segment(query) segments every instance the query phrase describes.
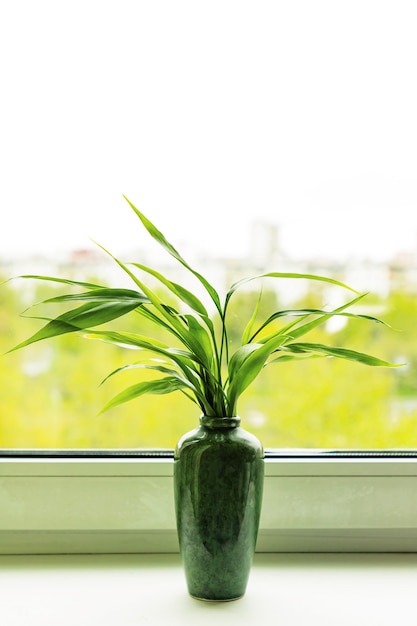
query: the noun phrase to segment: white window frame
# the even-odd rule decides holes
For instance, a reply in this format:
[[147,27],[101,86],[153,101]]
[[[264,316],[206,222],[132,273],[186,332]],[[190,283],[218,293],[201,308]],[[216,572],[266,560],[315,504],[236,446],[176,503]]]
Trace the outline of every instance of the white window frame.
[[[40,453],[14,455],[10,452],[0,457],[0,554],[170,552],[178,551],[175,524],[172,483],[173,457],[141,458],[138,451],[109,456],[98,451],[96,456],[54,456],[44,450]],[[364,452],[339,454],[309,451],[277,451],[277,456],[267,456],[263,507],[257,550],[263,552],[417,552],[417,451],[384,452],[369,454]]]

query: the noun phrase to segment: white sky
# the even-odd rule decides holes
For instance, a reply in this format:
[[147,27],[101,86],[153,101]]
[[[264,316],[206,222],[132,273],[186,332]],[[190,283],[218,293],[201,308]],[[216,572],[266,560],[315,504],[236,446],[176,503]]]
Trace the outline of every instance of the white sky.
[[384,256],[417,247],[417,5],[414,0],[273,0],[208,0],[111,0],[3,0],[0,5],[0,255],[89,245],[90,236],[117,252],[147,240],[121,196],[124,192],[176,244],[221,254],[240,254],[247,248],[251,222],[262,217],[281,225],[281,244],[293,258],[312,254]]

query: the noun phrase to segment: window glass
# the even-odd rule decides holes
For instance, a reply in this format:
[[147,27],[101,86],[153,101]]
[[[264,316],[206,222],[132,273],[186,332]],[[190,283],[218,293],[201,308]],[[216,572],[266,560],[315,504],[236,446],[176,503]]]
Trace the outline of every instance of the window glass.
[[[245,426],[271,447],[376,448],[415,447],[417,345],[414,326],[417,282],[416,94],[413,81],[416,47],[413,3],[352,2],[345,6],[330,2],[264,3],[213,2],[206,6],[190,2],[102,3],[86,0],[65,5],[44,1],[33,3],[18,0],[0,8],[1,85],[0,148],[1,179],[0,280],[24,274],[55,275],[120,287],[132,286],[123,272],[90,237],[124,260],[150,265],[191,290],[197,285],[147,234],[121,195],[127,195],[221,294],[237,279],[267,271],[314,273],[331,276],[369,294],[356,311],[382,318],[390,327],[341,317],[315,330],[308,340],[363,351],[407,366],[396,369],[367,367],[332,357],[269,365],[242,397],[238,411]],[[168,396],[145,396],[98,416],[101,407],[121,388],[150,376],[136,369],[122,373],[100,385],[107,374],[133,360],[130,352],[101,342],[67,335],[0,357],[0,448],[173,447],[180,434],[196,425],[200,409],[179,392]],[[0,349],[2,354],[37,330],[43,321],[19,317],[31,304],[63,292],[53,283],[17,279],[0,286]],[[347,294],[315,282],[282,280],[263,280],[259,319],[278,309],[294,307],[336,308]],[[260,282],[234,293],[229,310],[234,347],[256,304]],[[147,334],[134,313],[111,327]],[[59,311],[58,304],[26,311],[25,315],[46,317]]]

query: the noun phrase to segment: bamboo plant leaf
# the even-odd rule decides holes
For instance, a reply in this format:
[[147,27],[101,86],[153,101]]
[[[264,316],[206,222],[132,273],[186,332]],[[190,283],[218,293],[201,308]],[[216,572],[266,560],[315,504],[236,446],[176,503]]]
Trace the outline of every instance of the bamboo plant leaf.
[[292,361],[299,361],[304,360],[319,359],[328,358],[328,355],[323,354],[309,353],[282,353],[275,358],[268,360],[265,366],[269,365],[273,363],[280,363]]
[[77,301],[92,301],[97,303],[104,302],[116,302],[128,304],[129,303],[139,306],[145,303],[149,304],[150,300],[143,294],[137,291],[128,289],[102,288],[98,288],[86,292],[71,294],[65,294],[46,299],[41,303],[55,303]]
[[251,337],[251,335],[258,313],[261,300],[262,292],[261,290],[252,314],[243,332],[242,337],[242,341],[241,339],[242,346],[252,341],[254,337],[258,334],[262,328],[260,329]]
[[[312,316],[320,316],[321,320],[316,320],[321,324],[323,323],[332,317],[344,317],[352,319],[361,319],[385,325],[385,326],[390,327],[387,323],[374,316],[343,311],[329,311],[318,309],[297,309],[293,310],[289,309],[275,312],[264,322],[250,338],[252,342],[256,336],[270,324],[274,321],[283,317],[299,317],[305,319]],[[310,325],[304,328],[303,334],[312,329],[315,325]],[[295,326],[300,320],[296,320],[291,326]],[[288,328],[287,326],[285,331],[286,333]]]
[[194,397],[196,402],[205,410],[205,399],[200,387],[199,382],[197,378],[183,375],[178,371],[169,367],[162,365],[153,365],[149,363],[134,363],[118,368],[106,376],[101,383],[102,385],[113,376],[125,371],[133,369],[144,369],[165,374],[169,377],[178,379],[184,385],[184,389],[188,388]]
[[144,381],[133,385],[124,390],[111,399],[103,408],[100,412],[100,414],[105,412],[110,409],[137,398],[144,394],[152,394],[161,395],[173,393],[175,391],[183,390],[188,388],[184,382],[173,376],[168,376],[163,378],[149,381]]
[[174,348],[169,346],[165,343],[154,338],[140,335],[133,333],[114,331],[92,331],[88,330],[85,336],[91,339],[97,339],[122,347],[142,350],[142,349],[161,354],[170,358],[174,356],[180,356],[189,359],[190,362],[199,361],[192,353],[179,349]]
[[200,325],[195,317],[188,314],[184,316],[186,318],[189,330],[189,334],[187,338],[187,342],[199,358],[205,367],[210,368],[213,360],[213,346],[210,337],[205,329]]
[[[254,381],[265,365],[269,356],[283,344],[287,338],[286,336],[277,334],[264,344],[258,344],[255,350],[248,350],[246,355],[241,359],[239,358],[240,363],[238,368],[234,368],[234,374],[229,380],[229,386],[227,392],[227,397],[230,410],[233,411],[236,409],[237,400],[246,388]],[[239,350],[243,353],[243,346]]]
[[180,254],[175,248],[146,216],[134,206],[126,196],[124,196],[125,199],[139,218],[146,229],[151,236],[156,241],[174,258],[196,277],[203,285],[210,296],[218,311],[222,314],[222,309],[219,296],[217,292],[204,276],[189,266]]
[[228,368],[229,380],[233,380],[238,371],[245,361],[250,354],[255,351],[262,347],[262,344],[253,343],[249,343],[242,346],[236,350],[230,359],[228,364]]
[[200,357],[204,363],[211,363],[212,359],[212,352],[216,350],[215,335],[213,324],[203,303],[192,293],[177,283],[171,282],[158,272],[146,266],[136,263],[132,263],[132,265],[154,276],[161,282],[184,303],[198,313],[210,331],[211,340],[205,331],[194,317],[190,315],[184,315],[183,318],[187,320],[187,324],[192,334],[191,336],[183,334],[187,343],[199,352]]
[[317,343],[290,343],[281,348],[281,350],[288,350],[295,353],[308,353],[317,352],[331,357],[335,357],[347,360],[354,361],[370,366],[378,366],[394,368],[402,366],[404,364],[395,364],[364,353],[349,349],[338,347],[329,346]]
[[106,323],[122,316],[136,308],[138,306],[137,302],[110,302],[90,303],[86,303],[51,320],[41,329],[29,338],[14,347],[11,351],[16,350],[42,340],[73,332],[77,332]]
[[235,291],[242,286],[252,281],[267,278],[292,279],[302,279],[323,282],[346,289],[354,293],[359,294],[359,292],[346,284],[335,279],[319,275],[304,273],[282,272],[268,272],[266,273],[253,276],[242,279],[234,283],[230,288],[226,296],[226,306]]
[[183,302],[203,317],[209,319],[207,310],[204,305],[194,294],[184,287],[179,284],[169,280],[159,272],[147,266],[137,263],[132,263],[131,265],[141,270],[150,274],[159,280],[163,284]]
[[194,384],[200,375],[199,368],[199,361],[195,354],[184,350],[171,347],[153,338],[145,337],[132,333],[109,331],[90,331],[86,336],[87,338],[100,340],[123,348],[127,348],[137,350],[144,350],[162,357],[177,365],[190,381]]
[[[198,360],[194,354],[186,351],[170,347],[152,338],[139,336],[135,334],[110,331],[96,331],[87,333],[86,338],[98,339],[123,348],[128,348],[136,350],[145,350],[154,354],[161,356],[178,367],[186,378],[196,390],[203,389],[201,382],[201,375],[198,368]],[[198,397],[200,406],[206,411],[210,411],[210,407],[205,398],[204,391]]]
[[336,315],[357,303],[364,298],[366,294],[360,294],[359,296],[350,301],[345,303],[339,307],[332,311],[307,322],[301,323],[311,315],[307,314],[299,319],[294,320],[283,327],[279,332],[288,335],[293,340],[307,334],[314,329],[320,326],[327,321],[334,315]]
[[98,285],[94,283],[78,281],[56,277],[47,276],[43,275],[21,275],[16,277],[18,279],[31,279],[45,281],[54,282],[60,284],[64,284],[83,288],[94,289],[102,289],[107,288],[102,285]]
[[[205,366],[207,361],[211,362],[211,344],[207,334],[194,318],[192,321],[194,334],[198,328],[198,336],[201,340],[204,334],[205,339],[203,344],[207,347],[210,346],[210,353],[208,356],[202,348],[198,340],[189,328],[190,320],[190,316],[182,315],[172,307],[165,305],[155,292],[150,289],[132,273],[124,263],[115,257],[107,250],[102,245],[98,244],[106,253],[110,255],[121,268],[124,269],[144,293],[149,300],[162,315],[168,323],[164,326],[177,337],[185,347],[192,350],[202,365]],[[180,320],[186,320],[185,324]]]
[[[179,312],[171,306],[166,305],[156,293],[148,287],[131,272],[127,265],[114,256],[105,248],[99,244],[96,244],[105,252],[124,270],[149,299],[151,303],[165,320],[165,328],[171,332],[187,347],[189,347],[189,333],[187,325],[182,321],[183,317]],[[154,318],[157,322],[161,318]]]
[[154,365],[150,363],[138,362],[119,367],[110,373],[101,381],[101,386],[107,381],[114,376],[126,371],[137,369],[143,369],[155,371],[173,376],[179,375],[177,371],[171,368],[163,365]]

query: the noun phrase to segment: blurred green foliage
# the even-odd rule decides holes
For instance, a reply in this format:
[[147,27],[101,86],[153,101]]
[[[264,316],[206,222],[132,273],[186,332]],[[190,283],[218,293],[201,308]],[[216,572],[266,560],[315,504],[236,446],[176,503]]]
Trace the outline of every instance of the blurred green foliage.
[[[146,396],[98,416],[99,411],[106,401],[127,385],[149,377],[151,373],[132,370],[121,373],[100,386],[100,382],[111,371],[131,361],[131,355],[121,348],[71,335],[40,343],[3,356],[5,352],[39,328],[40,320],[18,317],[28,304],[56,294],[56,286],[25,281],[13,281],[0,286],[0,448],[173,448],[180,435],[198,425],[199,409],[179,392],[168,396]],[[319,330],[311,340],[365,351],[390,361],[407,362],[407,366],[397,369],[374,368],[336,359],[320,358],[267,366],[255,383],[243,395],[239,409],[243,426],[258,436],[266,448],[417,448],[417,336],[413,325],[417,315],[417,297],[405,292],[391,294],[385,300],[375,297],[365,300],[370,310],[360,309],[385,320],[392,328],[355,320]],[[257,293],[241,292],[231,301],[230,313],[237,327],[232,339],[236,343],[257,299]],[[273,306],[280,309],[277,295],[267,291],[263,295],[259,312],[260,320]],[[312,291],[296,306],[322,306],[320,292]],[[134,313],[118,322],[119,328],[136,331],[137,317]],[[148,332],[141,321],[141,334]]]

